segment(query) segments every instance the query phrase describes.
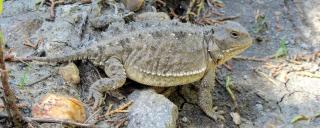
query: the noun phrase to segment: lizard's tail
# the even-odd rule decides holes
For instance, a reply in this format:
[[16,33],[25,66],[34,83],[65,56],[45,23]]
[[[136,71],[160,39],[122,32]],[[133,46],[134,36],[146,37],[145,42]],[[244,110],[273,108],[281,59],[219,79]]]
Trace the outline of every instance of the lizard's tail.
[[48,63],[55,62],[63,62],[79,60],[94,58],[95,58],[97,54],[94,54],[94,52],[90,50],[79,50],[81,51],[77,51],[73,53],[66,55],[62,55],[50,57],[33,57],[21,58],[17,58],[17,60],[24,61],[31,61],[48,62]]

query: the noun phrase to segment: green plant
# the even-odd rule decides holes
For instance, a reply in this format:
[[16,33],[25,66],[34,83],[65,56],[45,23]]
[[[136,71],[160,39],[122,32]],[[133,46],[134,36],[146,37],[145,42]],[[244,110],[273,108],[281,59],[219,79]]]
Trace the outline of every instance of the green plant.
[[18,82],[18,87],[21,88],[25,87],[25,86],[27,82],[29,77],[28,76],[31,66],[29,65],[27,65],[26,69],[25,69],[23,74],[21,78],[20,79],[19,84]]
[[286,56],[288,54],[288,50],[286,44],[285,43],[286,41],[283,37],[280,41],[280,45],[278,50],[276,52],[273,57],[276,58]]

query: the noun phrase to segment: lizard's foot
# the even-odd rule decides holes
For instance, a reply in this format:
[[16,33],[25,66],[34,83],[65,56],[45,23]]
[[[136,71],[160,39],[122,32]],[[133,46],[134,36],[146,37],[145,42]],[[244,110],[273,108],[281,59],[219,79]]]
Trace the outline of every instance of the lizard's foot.
[[88,101],[91,101],[89,100],[94,99],[94,103],[92,108],[95,110],[102,104],[103,100],[103,94],[98,91],[94,89],[89,88],[91,89],[89,89],[89,94]]
[[209,111],[205,111],[205,112],[208,116],[216,121],[220,120],[224,121],[225,119],[223,115],[225,112],[221,110],[220,109],[219,111],[217,106],[215,107],[214,107]]

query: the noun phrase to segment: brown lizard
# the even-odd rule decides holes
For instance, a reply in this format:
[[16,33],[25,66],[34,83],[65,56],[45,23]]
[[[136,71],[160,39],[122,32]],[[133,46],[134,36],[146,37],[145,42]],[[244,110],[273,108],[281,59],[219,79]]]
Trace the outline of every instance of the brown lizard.
[[212,93],[215,82],[215,71],[217,66],[221,64],[250,47],[252,43],[252,39],[246,29],[237,22],[226,21],[222,24],[214,26],[199,26],[186,23],[182,23],[175,21],[171,21],[153,22],[150,21],[146,22],[142,22],[140,27],[129,29],[131,31],[108,39],[82,50],[78,50],[71,54],[49,57],[32,57],[27,59],[44,62],[58,62],[80,60],[86,59],[91,61],[97,66],[103,68],[109,78],[103,78],[93,83],[89,90],[89,98],[95,98],[94,108],[98,106],[103,97],[102,93],[108,91],[117,89],[124,85],[127,77],[139,83],[151,86],[162,87],[168,87],[186,84],[201,81],[196,86],[198,89],[198,104],[209,117],[215,119],[223,117],[213,108]]

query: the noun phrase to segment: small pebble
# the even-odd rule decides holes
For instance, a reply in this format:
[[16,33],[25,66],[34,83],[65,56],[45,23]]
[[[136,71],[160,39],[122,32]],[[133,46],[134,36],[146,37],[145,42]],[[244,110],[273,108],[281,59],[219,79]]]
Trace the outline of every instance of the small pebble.
[[187,123],[189,121],[187,117],[183,117],[181,120],[182,122]]
[[124,4],[127,9],[131,11],[138,11],[142,6],[143,4],[144,6],[144,0],[124,0]]
[[80,80],[79,71],[77,67],[74,63],[69,63],[69,64],[63,67],[60,67],[59,69],[59,73],[63,78],[65,81],[74,85],[76,85],[80,83]]
[[48,94],[44,96],[32,107],[32,116],[36,118],[48,118],[60,120],[69,120],[77,122],[84,122],[86,118],[85,110],[84,106],[82,102],[72,97],[67,96],[63,96],[55,94]]
[[258,111],[262,111],[263,109],[263,105],[261,104],[256,104],[255,106]]
[[233,119],[233,122],[237,125],[239,125],[241,122],[241,118],[239,114],[240,113],[235,112],[231,112],[230,114]]

